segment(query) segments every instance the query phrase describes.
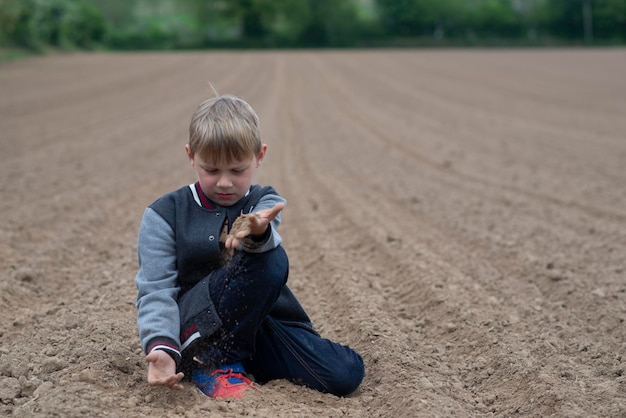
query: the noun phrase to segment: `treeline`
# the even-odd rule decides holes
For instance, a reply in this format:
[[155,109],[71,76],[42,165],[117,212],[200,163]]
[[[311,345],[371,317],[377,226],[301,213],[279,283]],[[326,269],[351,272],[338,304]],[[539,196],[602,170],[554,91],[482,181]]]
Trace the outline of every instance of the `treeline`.
[[92,48],[96,46],[105,44],[108,33],[108,25],[101,11],[94,2],[86,0],[0,0],[0,45],[35,50],[40,50],[50,46],[67,49],[74,48]]
[[47,48],[172,49],[230,47],[340,47],[422,45],[548,44],[571,43],[604,44],[626,44],[626,0],[294,0],[0,0],[0,46],[38,50]]

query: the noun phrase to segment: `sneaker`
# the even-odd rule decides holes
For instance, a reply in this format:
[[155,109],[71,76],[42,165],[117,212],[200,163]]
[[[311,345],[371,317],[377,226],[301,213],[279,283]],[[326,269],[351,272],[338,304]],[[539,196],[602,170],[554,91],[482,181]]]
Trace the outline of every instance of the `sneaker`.
[[241,363],[235,363],[230,365],[224,365],[214,370],[198,369],[194,370],[192,377],[194,383],[202,393],[211,398],[239,398],[243,397],[245,391],[254,387],[252,381],[245,376],[245,371]]

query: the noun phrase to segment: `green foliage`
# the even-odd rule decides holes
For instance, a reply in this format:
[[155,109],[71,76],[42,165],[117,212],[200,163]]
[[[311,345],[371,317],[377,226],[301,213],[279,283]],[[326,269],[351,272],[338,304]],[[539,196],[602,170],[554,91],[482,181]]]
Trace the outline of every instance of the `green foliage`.
[[377,3],[381,19],[386,32],[393,36],[419,36],[428,35],[432,33],[441,17],[441,2],[431,2],[427,0],[378,0]]
[[357,12],[353,1],[347,0],[309,0],[304,2],[306,13],[297,29],[294,40],[300,45],[309,47],[316,46],[350,46],[355,43],[359,22]]
[[513,9],[511,1],[507,0],[486,0],[478,4],[472,15],[471,25],[478,34],[489,36],[498,36],[510,38],[513,37],[520,37],[523,33],[522,14]]
[[523,16],[513,8],[514,3],[510,0],[441,0],[435,3],[427,0],[378,0],[379,12],[383,23],[388,33],[395,36],[429,36],[440,38],[449,36],[457,38],[467,36],[519,37],[523,32]]
[[1,39],[4,44],[38,50],[51,46],[64,48],[83,47],[91,47],[103,40],[105,33],[105,23],[102,14],[91,4],[84,1],[74,0],[0,0],[0,7]]
[[626,0],[595,0],[593,4],[594,29],[596,37],[615,40],[626,41]]
[[570,38],[582,38],[581,29],[583,26],[583,17],[581,11],[581,1],[563,0],[552,0],[544,5],[546,18],[545,25],[546,30],[555,35],[561,37]]
[[[519,39],[537,31],[566,40],[582,40],[587,29],[596,40],[626,40],[626,0],[464,0],[440,0],[435,4],[426,0],[377,0],[381,19],[388,34],[392,36],[437,36],[499,38]],[[591,11],[591,18],[585,22],[584,13],[585,2]]]
[[[592,31],[592,35],[595,40],[614,41],[622,42],[626,41],[626,0],[552,0],[543,2],[540,6],[540,26],[549,33],[557,37],[575,40],[582,40],[585,35],[585,26],[589,25],[588,30]],[[585,2],[591,10],[591,18],[589,22],[585,23],[584,12]]]
[[511,42],[539,42],[543,39],[558,39],[572,41],[626,43],[626,0],[309,0],[0,0],[0,46],[42,50],[49,46],[61,48],[93,48],[101,44],[116,49],[165,49],[219,47],[340,47],[376,45],[423,44],[439,45],[460,44],[483,44],[492,40]]

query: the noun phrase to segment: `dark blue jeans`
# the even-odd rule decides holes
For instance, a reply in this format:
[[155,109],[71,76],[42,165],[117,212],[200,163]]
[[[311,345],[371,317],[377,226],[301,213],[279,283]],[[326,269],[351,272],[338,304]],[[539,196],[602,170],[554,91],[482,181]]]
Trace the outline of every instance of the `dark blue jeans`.
[[[275,379],[287,379],[295,383],[340,396],[353,392],[360,384],[364,376],[364,366],[361,356],[350,348],[320,337],[313,329],[307,315],[286,286],[289,265],[287,256],[282,246],[261,254],[238,252],[228,264],[216,270],[179,299],[183,333],[191,327],[200,329],[204,335],[183,351],[183,363],[190,367],[198,366],[197,359],[209,367],[241,361],[259,383]],[[194,356],[197,360],[190,361]]]
[[252,358],[244,363],[248,372],[254,375],[255,379],[260,382],[264,382],[275,379],[285,379],[320,391],[334,394],[338,396],[345,396],[357,389],[364,377],[364,365],[361,356],[351,348],[320,337],[316,332],[306,327],[285,323],[268,316],[257,335],[257,349]]

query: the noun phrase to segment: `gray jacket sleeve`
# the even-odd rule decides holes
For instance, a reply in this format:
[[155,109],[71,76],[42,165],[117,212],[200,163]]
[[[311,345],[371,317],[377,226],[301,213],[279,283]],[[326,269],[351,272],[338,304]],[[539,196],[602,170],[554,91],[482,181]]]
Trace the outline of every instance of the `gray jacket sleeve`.
[[135,280],[138,291],[136,304],[138,311],[137,322],[143,351],[147,353],[156,348],[166,350],[175,358],[180,358],[180,324],[177,297],[180,289],[177,284],[176,247],[174,236],[174,232],[169,224],[151,208],[147,208],[144,213],[140,227],[137,246],[139,267]]

